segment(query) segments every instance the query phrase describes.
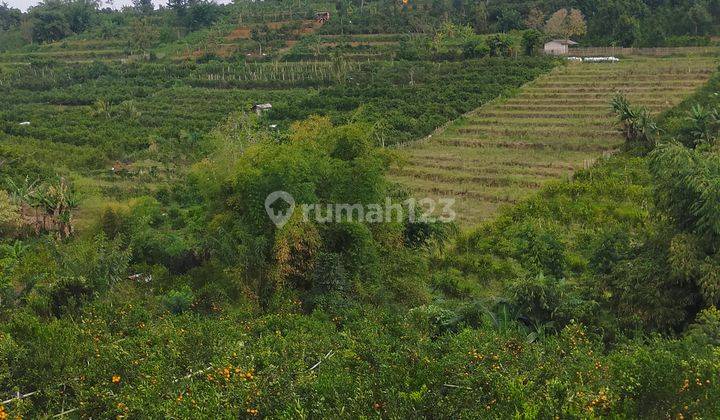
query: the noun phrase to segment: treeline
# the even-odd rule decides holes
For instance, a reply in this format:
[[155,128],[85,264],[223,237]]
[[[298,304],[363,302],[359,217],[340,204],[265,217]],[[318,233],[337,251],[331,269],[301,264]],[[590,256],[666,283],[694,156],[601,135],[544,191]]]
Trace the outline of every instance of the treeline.
[[[7,48],[15,48],[24,44],[56,41],[72,35],[83,34],[87,37],[106,39],[117,37],[138,38],[135,42],[147,49],[159,42],[172,42],[188,33],[207,28],[220,21],[233,25],[261,25],[270,22],[312,19],[317,10],[331,11],[331,19],[320,28],[320,34],[434,33],[447,24],[468,25],[478,34],[501,33],[527,29],[540,30],[546,37],[572,37],[586,45],[647,46],[672,46],[703,45],[710,42],[709,35],[720,33],[720,0],[707,0],[687,2],[636,0],[625,1],[575,0],[561,1],[549,0],[534,0],[507,2],[474,1],[464,0],[449,2],[422,0],[399,2],[387,0],[343,0],[336,2],[242,2],[224,7],[207,0],[172,0],[156,11],[148,0],[136,0],[133,6],[118,11],[100,8],[100,3],[90,0],[52,0],[40,4],[23,13],[4,4],[0,8],[0,37]],[[581,31],[557,30],[557,13],[573,14],[583,20]],[[274,32],[254,30],[251,38],[259,42],[270,42]]]
[[8,41],[5,46],[11,48],[28,44],[54,42],[75,35],[81,35],[86,39],[111,39],[120,37],[126,39],[152,37],[164,42],[170,42],[187,33],[208,27],[223,16],[223,7],[211,1],[201,0],[172,0],[165,6],[155,10],[153,3],[148,0],[134,0],[133,5],[117,10],[101,7],[101,2],[93,0],[49,0],[29,8],[26,14],[3,3],[0,7],[0,38]]
[[449,2],[422,0],[399,2],[386,0],[372,1],[338,1],[337,16],[322,28],[323,33],[364,33],[431,32],[446,22],[472,25],[477,33],[507,32],[512,30],[541,28],[556,11],[564,9],[578,9],[587,19],[587,35],[578,40],[588,45],[647,46],[662,46],[668,44],[707,43],[703,38],[692,40],[684,38],[688,36],[697,37],[718,33],[720,22],[720,2],[716,0],[695,1],[689,2],[629,0],[570,0],[566,1],[544,0],[531,0],[506,2],[472,1],[465,0]]

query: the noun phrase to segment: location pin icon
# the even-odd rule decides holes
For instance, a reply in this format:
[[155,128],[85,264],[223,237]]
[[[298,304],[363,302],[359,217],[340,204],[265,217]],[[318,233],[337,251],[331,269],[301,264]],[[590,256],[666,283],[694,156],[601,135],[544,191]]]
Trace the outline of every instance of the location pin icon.
[[[265,201],[265,208],[268,215],[272,222],[279,228],[285,225],[293,214],[295,207],[295,201],[292,195],[284,191],[275,191],[268,195]],[[274,209],[273,206],[278,200],[283,200],[289,207],[284,211]]]

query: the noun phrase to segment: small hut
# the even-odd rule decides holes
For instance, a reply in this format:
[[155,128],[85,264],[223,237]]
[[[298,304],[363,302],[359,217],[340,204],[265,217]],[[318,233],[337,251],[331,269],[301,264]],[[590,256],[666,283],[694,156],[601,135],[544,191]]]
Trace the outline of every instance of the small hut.
[[262,104],[257,104],[253,105],[252,110],[253,111],[259,116],[264,112],[269,110],[273,108],[271,103],[264,103]]
[[564,39],[562,40],[554,40],[547,42],[544,46],[544,50],[545,54],[554,55],[567,55],[569,52],[569,47],[574,46],[579,44],[569,39],[566,40]]

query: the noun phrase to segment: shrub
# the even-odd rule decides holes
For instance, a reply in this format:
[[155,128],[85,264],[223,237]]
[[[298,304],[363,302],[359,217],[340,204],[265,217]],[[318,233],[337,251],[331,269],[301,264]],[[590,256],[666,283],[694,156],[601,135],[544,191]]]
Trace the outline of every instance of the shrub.
[[467,298],[471,296],[478,291],[478,286],[470,277],[455,269],[450,269],[450,270],[433,273],[430,284],[433,288],[449,297],[458,299]]
[[714,305],[704,310],[697,315],[695,323],[688,328],[686,335],[689,339],[701,345],[720,346],[720,312]]
[[438,306],[430,304],[414,308],[408,311],[408,317],[414,328],[431,335],[436,336],[446,332],[455,327],[458,322],[458,314],[450,310],[444,309]]
[[195,299],[194,293],[186,286],[182,287],[184,288],[171,290],[162,296],[161,300],[166,309],[176,316],[190,309]]
[[568,298],[566,288],[563,281],[540,274],[533,278],[518,279],[509,286],[509,294],[512,302],[519,312],[520,316],[527,320],[532,326],[540,326],[551,322],[557,319],[556,315]]

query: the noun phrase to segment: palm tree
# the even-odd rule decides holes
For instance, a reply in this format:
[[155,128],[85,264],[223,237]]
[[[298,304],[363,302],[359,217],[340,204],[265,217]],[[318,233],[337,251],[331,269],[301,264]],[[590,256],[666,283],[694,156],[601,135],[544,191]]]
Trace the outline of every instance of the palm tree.
[[624,136],[629,142],[633,137],[633,131],[632,133],[633,122],[637,117],[634,112],[634,111],[626,97],[622,93],[617,93],[613,98],[611,102],[612,108],[616,114],[621,125]]

